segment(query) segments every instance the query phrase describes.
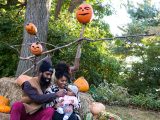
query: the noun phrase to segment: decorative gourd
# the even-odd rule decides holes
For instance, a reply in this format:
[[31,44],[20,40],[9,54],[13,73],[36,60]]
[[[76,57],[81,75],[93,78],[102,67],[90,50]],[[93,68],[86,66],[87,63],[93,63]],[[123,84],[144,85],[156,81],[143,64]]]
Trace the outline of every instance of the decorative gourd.
[[0,105],[0,112],[7,113],[9,113],[11,109],[10,106],[8,106]]
[[81,4],[78,8],[76,12],[76,17],[79,22],[84,24],[88,23],[92,20],[93,16],[93,9],[91,5],[87,4],[83,3],[85,4]]
[[102,103],[96,102],[92,102],[90,106],[90,112],[95,116],[99,114],[100,112],[105,111],[105,107]]
[[37,55],[41,55],[43,50],[42,45],[40,43],[36,42],[37,43],[32,43],[31,47],[30,45],[30,50],[32,54]]
[[0,105],[7,105],[5,106],[9,105],[9,99],[5,98],[7,97],[1,96],[0,97]]
[[25,27],[26,31],[30,34],[32,35],[36,35],[37,31],[37,27],[32,23],[28,23]]
[[86,81],[84,77],[79,77],[78,79],[74,81],[74,84],[78,87],[80,92],[87,92],[89,89],[89,85],[87,81]]

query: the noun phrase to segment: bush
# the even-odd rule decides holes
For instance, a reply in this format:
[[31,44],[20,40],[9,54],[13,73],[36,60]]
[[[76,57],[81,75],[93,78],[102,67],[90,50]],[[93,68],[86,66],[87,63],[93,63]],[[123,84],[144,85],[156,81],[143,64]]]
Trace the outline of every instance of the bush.
[[159,93],[154,91],[154,93],[150,91],[150,92],[144,94],[140,93],[139,95],[135,95],[133,96],[129,95],[128,91],[129,90],[125,88],[117,85],[115,84],[110,84],[106,82],[103,82],[105,83],[101,83],[98,87],[96,87],[93,85],[90,86],[90,92],[93,98],[97,101],[104,103],[104,104],[115,105],[129,106],[131,105],[137,107],[143,108],[143,109],[160,110],[160,102]]
[[95,100],[98,101],[112,105],[121,105],[125,106],[129,104],[130,98],[129,93],[128,95],[127,89],[122,87],[115,84],[108,84],[107,82],[103,82],[105,83],[101,83],[97,88],[95,86],[91,85],[91,87],[90,92]]
[[147,109],[158,110],[160,110],[160,99],[157,99],[157,94],[151,94],[151,93],[146,95],[142,94],[136,95],[131,97],[131,101],[130,101],[132,105]]

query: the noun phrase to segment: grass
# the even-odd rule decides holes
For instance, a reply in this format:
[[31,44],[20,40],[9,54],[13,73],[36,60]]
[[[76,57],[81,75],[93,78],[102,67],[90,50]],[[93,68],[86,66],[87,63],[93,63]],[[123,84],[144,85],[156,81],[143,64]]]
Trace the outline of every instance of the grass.
[[124,107],[112,106],[106,106],[106,109],[107,111],[115,114],[122,118],[122,120],[160,120],[160,112],[148,111],[147,111],[136,109]]

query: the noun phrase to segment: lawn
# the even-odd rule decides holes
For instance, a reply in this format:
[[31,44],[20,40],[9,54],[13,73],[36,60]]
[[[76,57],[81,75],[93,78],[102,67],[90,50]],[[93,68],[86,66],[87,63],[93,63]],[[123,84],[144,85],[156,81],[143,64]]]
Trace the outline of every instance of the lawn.
[[115,114],[121,117],[122,119],[123,120],[160,120],[160,112],[148,111],[146,111],[138,109],[129,108],[125,107],[111,106],[106,106],[107,111]]

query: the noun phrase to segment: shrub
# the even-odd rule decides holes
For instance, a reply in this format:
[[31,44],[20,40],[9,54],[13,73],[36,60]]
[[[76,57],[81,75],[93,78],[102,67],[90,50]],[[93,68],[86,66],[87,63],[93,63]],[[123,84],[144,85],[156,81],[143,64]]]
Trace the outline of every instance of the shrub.
[[98,101],[105,103],[107,103],[111,105],[121,105],[125,106],[129,104],[130,98],[128,97],[130,97],[127,91],[127,89],[122,87],[115,84],[108,84],[107,82],[103,82],[105,83],[101,83],[97,88],[95,86],[91,85],[91,87],[90,92],[95,100]]
[[142,94],[136,95],[131,97],[131,101],[130,101],[132,105],[147,109],[158,110],[160,110],[160,97],[159,100],[157,94],[153,94],[151,93],[146,95]]

